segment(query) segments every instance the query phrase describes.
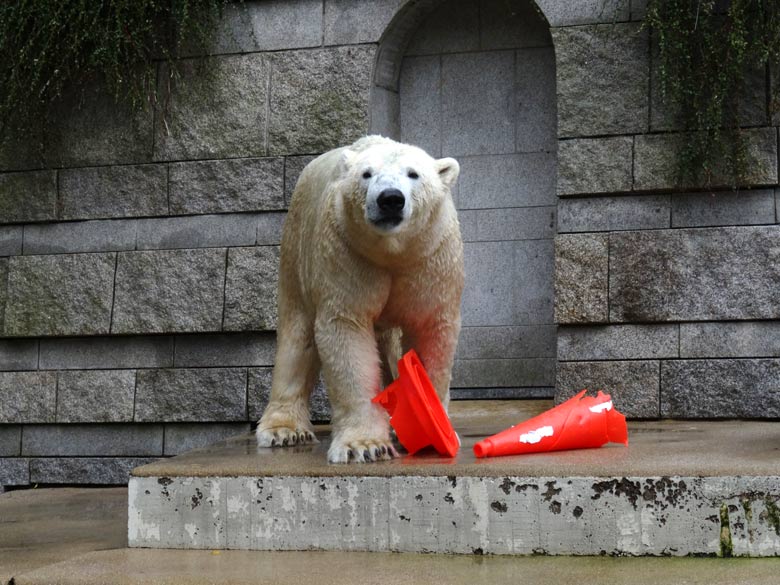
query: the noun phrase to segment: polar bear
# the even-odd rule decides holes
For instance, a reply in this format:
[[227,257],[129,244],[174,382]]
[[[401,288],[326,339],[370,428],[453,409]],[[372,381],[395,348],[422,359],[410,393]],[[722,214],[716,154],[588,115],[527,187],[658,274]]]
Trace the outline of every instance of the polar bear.
[[459,173],[459,164],[453,158],[434,159],[421,149],[379,136],[366,136],[353,144],[323,154],[306,166],[297,182],[283,232],[279,276],[277,350],[270,400],[258,424],[256,434],[259,446],[282,446],[316,442],[309,416],[309,397],[321,368],[332,407],[332,439],[327,458],[332,463],[373,461],[395,457],[386,411],[370,401],[397,373],[396,362],[408,348],[416,349],[444,406],[448,404],[452,365],[460,328],[460,302],[464,283],[462,238],[451,191]]

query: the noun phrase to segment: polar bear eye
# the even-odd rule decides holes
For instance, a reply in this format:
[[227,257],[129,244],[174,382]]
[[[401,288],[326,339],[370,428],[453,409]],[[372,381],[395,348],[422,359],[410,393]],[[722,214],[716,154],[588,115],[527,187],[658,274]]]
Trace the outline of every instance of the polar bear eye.
[[408,177],[414,180],[419,178],[419,177],[418,173],[412,170],[411,169],[408,173]]
[[369,171],[365,171],[362,175],[363,179],[369,179],[372,177],[372,173]]

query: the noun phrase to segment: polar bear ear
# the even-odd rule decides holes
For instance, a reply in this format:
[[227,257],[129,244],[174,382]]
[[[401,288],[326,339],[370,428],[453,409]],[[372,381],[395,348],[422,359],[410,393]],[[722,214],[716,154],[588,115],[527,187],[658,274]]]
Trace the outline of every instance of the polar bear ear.
[[443,184],[449,188],[453,186],[458,177],[460,169],[459,164],[454,158],[443,158],[435,161],[435,167]]
[[339,163],[340,174],[343,175],[347,173],[358,153],[349,149],[345,149],[342,153]]

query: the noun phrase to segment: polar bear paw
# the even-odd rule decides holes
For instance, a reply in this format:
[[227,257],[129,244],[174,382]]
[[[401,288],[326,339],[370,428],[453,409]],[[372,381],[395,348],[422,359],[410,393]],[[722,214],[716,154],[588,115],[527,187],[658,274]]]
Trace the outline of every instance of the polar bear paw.
[[279,427],[265,428],[258,426],[256,433],[257,442],[260,447],[279,447],[310,444],[318,443],[319,442],[314,433],[310,428],[302,427],[290,428],[292,427]]
[[377,440],[371,439],[363,440],[343,441],[334,439],[332,444],[328,451],[328,459],[329,463],[355,463],[374,462],[384,460],[389,460],[399,455],[391,441],[387,440]]

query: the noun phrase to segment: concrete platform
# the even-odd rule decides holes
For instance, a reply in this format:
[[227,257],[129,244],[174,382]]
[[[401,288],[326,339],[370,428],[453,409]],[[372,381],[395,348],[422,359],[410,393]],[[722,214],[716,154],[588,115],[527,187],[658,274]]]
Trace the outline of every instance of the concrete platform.
[[551,406],[546,401],[516,402],[454,403],[452,419],[464,442],[458,457],[449,460],[430,454],[365,465],[327,465],[327,432],[320,433],[321,445],[280,449],[259,449],[250,435],[136,469],[129,485],[129,542],[131,547],[278,550],[327,550],[507,554],[780,556],[780,424],[736,421],[702,422],[636,422],[629,425],[630,446],[477,460],[470,450],[476,441]]

